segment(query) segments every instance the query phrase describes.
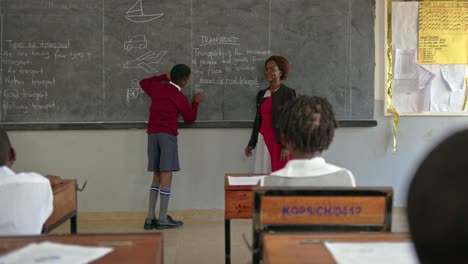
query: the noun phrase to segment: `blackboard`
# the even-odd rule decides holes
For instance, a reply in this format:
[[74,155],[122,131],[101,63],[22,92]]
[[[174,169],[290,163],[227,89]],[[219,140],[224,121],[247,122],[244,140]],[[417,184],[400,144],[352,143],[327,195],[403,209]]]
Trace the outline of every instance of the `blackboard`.
[[126,124],[137,127],[147,121],[149,100],[138,86],[138,80],[154,75],[168,72],[174,64],[183,63],[191,66],[193,74],[190,85],[182,90],[189,97],[199,88],[206,93],[205,101],[200,105],[197,123],[223,128],[228,124],[251,124],[255,113],[255,98],[258,91],[268,86],[263,77],[264,60],[273,54],[286,56],[291,64],[291,73],[284,83],[301,94],[326,96],[334,106],[338,119],[343,122],[372,120],[374,107],[374,36],[375,0],[234,0],[4,0],[0,2],[1,26],[1,122],[5,124],[74,124],[75,128],[81,124]]

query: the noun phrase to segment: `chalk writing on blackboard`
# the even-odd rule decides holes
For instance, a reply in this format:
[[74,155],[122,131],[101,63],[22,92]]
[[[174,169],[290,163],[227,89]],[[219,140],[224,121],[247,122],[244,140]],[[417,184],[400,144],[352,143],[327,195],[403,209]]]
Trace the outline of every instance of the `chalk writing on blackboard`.
[[126,19],[132,22],[139,23],[143,23],[151,21],[159,18],[163,16],[163,14],[144,14],[143,11],[142,0],[138,0],[127,12],[125,18],[126,16]]
[[160,52],[156,55],[154,51],[150,51],[146,53],[133,60],[127,62],[127,63],[122,67],[127,69],[130,68],[140,68],[144,70],[149,73],[154,73],[158,71],[152,67],[151,64],[155,64],[159,63],[164,56],[167,52],[168,51],[162,51]]

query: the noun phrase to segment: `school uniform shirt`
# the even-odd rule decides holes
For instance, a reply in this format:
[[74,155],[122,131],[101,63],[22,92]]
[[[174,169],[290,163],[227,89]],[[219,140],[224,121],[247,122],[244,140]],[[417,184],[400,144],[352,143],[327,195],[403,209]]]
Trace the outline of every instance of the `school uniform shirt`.
[[147,133],[158,133],[162,132],[177,136],[178,134],[178,118],[179,114],[182,115],[184,122],[188,124],[194,123],[196,119],[198,110],[198,103],[194,101],[190,104],[188,99],[181,91],[180,87],[169,81],[166,74],[155,76],[140,81],[140,86],[151,99],[151,104],[149,112],[149,117],[147,129]]
[[36,173],[19,173],[17,174],[7,167],[3,165],[0,169],[0,236],[5,235],[36,235],[41,234],[43,225],[48,218],[52,214],[53,208],[53,194],[50,182],[46,177]]
[[316,157],[311,159],[294,159],[289,161],[284,168],[271,173],[271,175],[261,179],[260,186],[283,185],[281,184],[272,184],[267,182],[276,178],[275,182],[281,183],[282,182],[287,183],[287,185],[295,185],[292,180],[295,179],[301,180],[298,182],[307,184],[307,178],[312,182],[317,182],[317,186],[337,186],[343,183],[348,186],[342,186],[345,187],[356,187],[354,176],[349,170],[327,163],[323,157]]

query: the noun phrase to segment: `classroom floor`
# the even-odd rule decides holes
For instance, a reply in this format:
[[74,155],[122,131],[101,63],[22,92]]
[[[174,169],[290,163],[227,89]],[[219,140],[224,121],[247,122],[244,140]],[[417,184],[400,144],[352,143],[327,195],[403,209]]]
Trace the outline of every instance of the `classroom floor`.
[[[186,263],[197,264],[224,263],[224,210],[203,211],[180,211],[169,213],[176,219],[184,220],[184,227],[178,229],[166,230],[162,231],[164,235],[164,264],[186,264]],[[147,213],[141,212],[118,212],[114,213],[78,213],[78,233],[124,233],[147,232],[161,232],[157,230],[144,230],[142,226]],[[251,257],[250,253],[242,238],[242,234],[245,234],[250,242],[252,235],[252,224],[251,220],[231,220],[231,263],[250,263]],[[404,208],[394,208],[392,222],[392,232],[408,232]],[[65,223],[50,233],[53,234],[65,234],[69,233],[69,223]]]

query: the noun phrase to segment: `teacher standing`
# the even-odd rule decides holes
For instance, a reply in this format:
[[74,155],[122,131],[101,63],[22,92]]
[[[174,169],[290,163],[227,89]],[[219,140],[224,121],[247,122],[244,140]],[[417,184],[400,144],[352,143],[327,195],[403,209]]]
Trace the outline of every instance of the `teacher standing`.
[[290,69],[290,65],[287,59],[281,56],[272,56],[265,61],[265,79],[270,83],[269,87],[258,92],[257,97],[257,110],[253,128],[250,140],[245,150],[245,155],[248,157],[252,156],[252,150],[256,148],[255,172],[269,173],[283,168],[290,158],[289,154],[286,149],[282,146],[280,134],[277,124],[281,107],[287,102],[295,98],[297,93],[294,90],[281,83],[282,80],[286,80]]

